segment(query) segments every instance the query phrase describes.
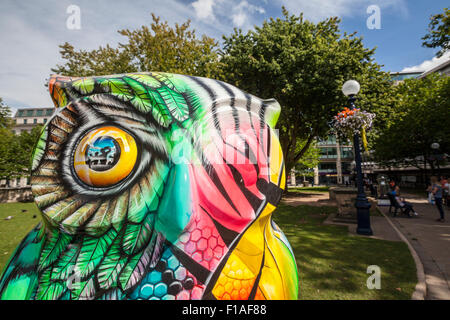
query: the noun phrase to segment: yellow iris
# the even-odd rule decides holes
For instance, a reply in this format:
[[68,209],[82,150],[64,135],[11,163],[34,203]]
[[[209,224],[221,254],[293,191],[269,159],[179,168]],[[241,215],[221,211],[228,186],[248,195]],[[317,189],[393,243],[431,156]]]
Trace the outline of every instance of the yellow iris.
[[106,126],[92,130],[83,137],[75,150],[73,162],[74,169],[77,175],[82,181],[88,185],[96,187],[106,187],[111,186],[119,182],[128,176],[134,168],[136,161],[138,152],[135,140],[130,134],[116,127],[110,126]]

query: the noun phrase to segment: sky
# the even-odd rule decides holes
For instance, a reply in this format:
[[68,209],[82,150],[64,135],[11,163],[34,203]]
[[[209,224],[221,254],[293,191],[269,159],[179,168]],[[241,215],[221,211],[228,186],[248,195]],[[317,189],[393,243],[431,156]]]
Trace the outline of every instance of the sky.
[[125,39],[116,32],[122,29],[135,29],[150,24],[152,12],[171,24],[182,23],[190,19],[198,35],[205,34],[220,40],[222,36],[231,34],[234,28],[240,28],[246,31],[272,17],[282,17],[281,7],[285,6],[293,15],[303,13],[306,19],[316,22],[331,16],[338,16],[341,20],[341,30],[350,33],[354,32],[363,37],[365,46],[369,48],[376,47],[375,61],[382,65],[384,71],[426,71],[446,59],[450,59],[450,52],[440,59],[434,58],[437,50],[421,47],[421,38],[426,34],[430,16],[442,12],[448,5],[448,0],[234,0],[135,0],[131,1],[109,0],[0,0],[0,96],[13,110],[24,107],[50,107],[52,103],[47,90],[44,85],[51,74],[51,68],[62,62],[58,45],[68,41],[78,49],[93,49],[105,44],[116,45]]

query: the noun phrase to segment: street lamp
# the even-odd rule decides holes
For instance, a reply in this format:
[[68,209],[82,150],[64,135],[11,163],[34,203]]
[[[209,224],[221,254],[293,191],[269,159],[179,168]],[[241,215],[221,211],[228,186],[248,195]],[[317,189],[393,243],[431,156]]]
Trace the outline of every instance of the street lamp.
[[[359,141],[359,137],[356,133],[353,138],[354,139],[355,159],[356,173],[358,194],[357,195],[355,206],[357,210],[357,233],[364,235],[371,235],[373,234],[370,223],[370,208],[371,206],[368,200],[364,191],[363,178],[362,174],[361,161],[362,163]],[[355,109],[355,105],[356,97],[360,89],[360,84],[355,80],[347,80],[342,87],[342,91],[344,95],[348,97],[348,102],[351,110]]]
[[[433,156],[430,157],[432,162],[434,159],[436,162],[436,167],[437,165],[438,174],[440,171],[439,164],[439,160],[438,149],[440,148],[440,144],[436,142],[435,142],[431,144],[431,148],[433,151]],[[434,169],[432,166],[432,174],[434,174]]]

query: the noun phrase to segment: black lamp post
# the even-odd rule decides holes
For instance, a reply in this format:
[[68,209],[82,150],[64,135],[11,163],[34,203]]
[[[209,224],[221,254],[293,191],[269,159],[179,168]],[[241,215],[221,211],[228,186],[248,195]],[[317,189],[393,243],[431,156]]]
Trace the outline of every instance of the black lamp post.
[[[371,235],[373,234],[370,223],[370,208],[371,206],[368,200],[364,191],[363,179],[362,172],[361,163],[362,161],[360,148],[359,135],[355,133],[354,138],[355,162],[358,194],[357,195],[355,206],[357,210],[357,233],[364,235]],[[348,101],[350,109],[355,109],[356,94],[360,91],[360,86],[358,82],[354,80],[350,80],[345,82],[342,88],[342,92],[348,97]]]

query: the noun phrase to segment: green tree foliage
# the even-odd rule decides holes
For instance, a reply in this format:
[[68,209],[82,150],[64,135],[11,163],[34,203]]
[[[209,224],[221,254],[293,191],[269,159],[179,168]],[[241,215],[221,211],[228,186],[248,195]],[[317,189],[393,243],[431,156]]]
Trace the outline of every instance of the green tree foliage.
[[6,128],[10,126],[11,122],[10,120],[11,112],[10,108],[4,104],[2,99],[0,96],[0,128]]
[[28,174],[30,163],[31,155],[35,144],[38,139],[42,126],[37,126],[32,129],[31,133],[24,131],[19,135],[15,135],[9,128],[0,128],[0,178],[10,178],[22,176]]
[[148,26],[142,26],[135,30],[126,29],[117,31],[128,40],[115,47],[107,45],[91,51],[77,50],[70,44],[66,42],[60,46],[60,52],[65,64],[55,66],[52,71],[59,74],[70,76],[83,76],[102,75],[133,72],[159,71],[210,77],[218,77],[219,63],[218,44],[214,39],[203,35],[200,40],[190,26],[190,21],[170,27],[167,22],[163,22],[152,13],[152,23]]
[[[312,169],[318,165],[320,161],[320,149],[316,145],[316,141],[312,142],[307,150],[300,159],[295,165],[295,169],[298,174],[305,176],[314,176],[314,173]],[[300,152],[304,147],[307,141],[297,141],[296,152]]]
[[386,127],[377,138],[375,144],[375,154],[376,160],[383,164],[400,165],[411,165],[424,170],[427,165],[433,167],[436,162],[428,160],[434,152],[431,148],[431,144],[437,141],[440,145],[439,154],[450,153],[450,127],[447,122],[450,117],[450,77],[441,76],[437,74],[432,74],[422,79],[409,79],[395,87],[394,97],[396,102],[392,107],[391,118]]
[[[224,38],[224,46],[222,59],[223,73],[226,80],[251,93],[264,98],[276,98],[283,108],[278,124],[281,142],[288,172],[305,154],[316,137],[326,137],[330,128],[329,123],[337,112],[342,110],[347,101],[341,91],[342,83],[353,78],[361,83],[361,91],[357,105],[368,111],[376,112],[378,116],[377,125],[383,126],[389,112],[385,106],[389,96],[387,92],[391,86],[388,75],[380,70],[380,66],[373,61],[374,49],[365,48],[361,39],[353,34],[341,34],[339,27],[340,19],[330,18],[316,24],[306,20],[301,16],[290,15],[283,7],[283,18],[266,20],[261,27],[256,27],[245,34],[240,30],[235,30],[233,34]],[[298,141],[306,141],[301,149],[297,149]]]
[[428,31],[428,33],[422,38],[423,42],[423,46],[431,48],[440,48],[440,50],[437,54],[438,57],[441,57],[444,53],[446,51],[450,49],[450,8],[445,8],[443,13],[438,14],[431,16]]

